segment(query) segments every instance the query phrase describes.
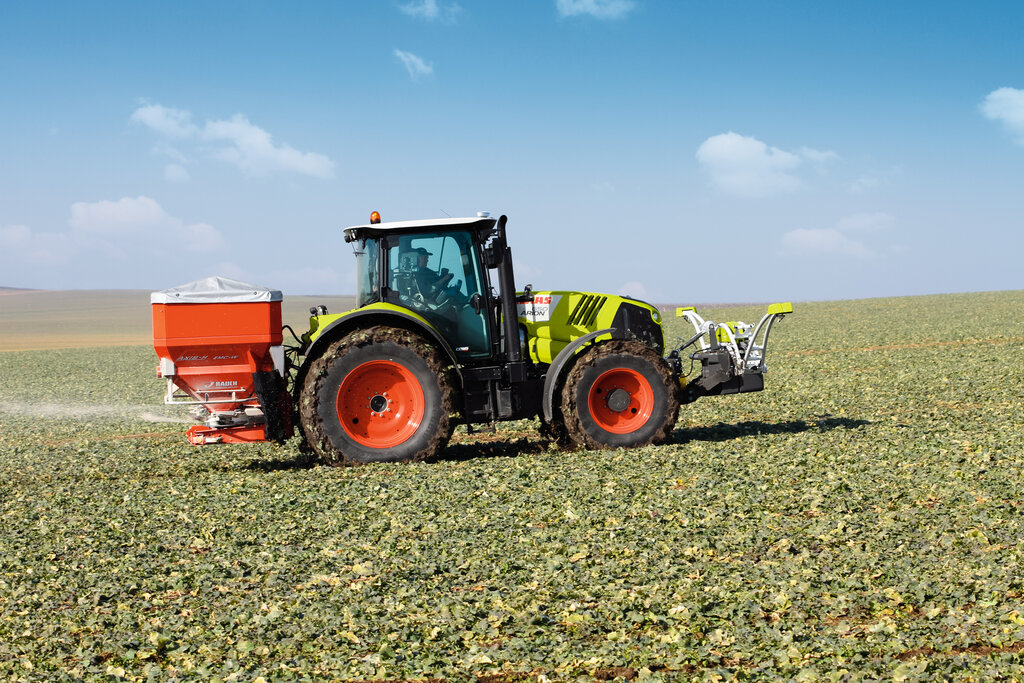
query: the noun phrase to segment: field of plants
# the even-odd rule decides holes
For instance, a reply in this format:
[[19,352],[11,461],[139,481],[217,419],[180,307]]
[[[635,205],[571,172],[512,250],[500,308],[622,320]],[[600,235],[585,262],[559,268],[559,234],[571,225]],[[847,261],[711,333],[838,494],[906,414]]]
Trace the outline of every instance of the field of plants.
[[[683,409],[671,443],[659,447],[601,452],[559,452],[537,435],[534,423],[507,424],[496,434],[458,434],[440,462],[327,469],[304,462],[295,444],[191,447],[184,441],[181,414],[160,405],[163,386],[154,376],[155,356],[148,346],[0,352],[0,680],[410,680],[480,681],[663,680],[1021,680],[1024,666],[1024,291],[804,304],[775,328],[765,393],[705,399]],[[760,309],[731,308],[710,315],[756,322]],[[669,340],[685,334],[673,318]]]

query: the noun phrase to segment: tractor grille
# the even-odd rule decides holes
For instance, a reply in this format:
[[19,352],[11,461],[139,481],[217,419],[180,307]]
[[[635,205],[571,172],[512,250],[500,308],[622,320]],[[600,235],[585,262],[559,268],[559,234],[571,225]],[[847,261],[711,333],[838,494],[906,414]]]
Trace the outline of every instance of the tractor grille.
[[601,308],[607,299],[607,296],[587,294],[583,296],[573,309],[568,319],[568,324],[576,326],[591,327],[595,324],[597,316]]

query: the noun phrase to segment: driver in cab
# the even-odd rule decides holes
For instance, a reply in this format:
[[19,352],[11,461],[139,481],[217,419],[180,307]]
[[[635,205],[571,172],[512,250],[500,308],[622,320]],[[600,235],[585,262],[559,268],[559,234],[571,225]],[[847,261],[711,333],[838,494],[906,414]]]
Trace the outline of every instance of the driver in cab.
[[418,287],[423,295],[435,294],[448,285],[454,275],[446,269],[442,269],[440,274],[431,269],[427,266],[428,260],[433,254],[423,247],[419,247],[411,250],[418,255],[418,265],[415,275]]

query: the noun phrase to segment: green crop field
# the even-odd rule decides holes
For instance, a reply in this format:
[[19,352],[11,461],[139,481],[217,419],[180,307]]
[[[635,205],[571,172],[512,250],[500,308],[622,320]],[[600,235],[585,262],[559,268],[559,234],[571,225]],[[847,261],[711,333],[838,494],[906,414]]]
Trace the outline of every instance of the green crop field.
[[[457,435],[438,463],[326,469],[304,463],[295,444],[189,447],[177,412],[162,405],[153,352],[147,345],[0,352],[0,678],[7,680],[484,680],[878,680],[1022,680],[1024,666],[1024,291],[802,304],[774,330],[766,392],[702,400],[683,409],[672,441],[664,446],[601,452],[559,452],[538,437],[533,423],[510,423],[494,434]],[[758,309],[730,308],[709,315],[756,322]],[[668,339],[685,334],[673,318]]]

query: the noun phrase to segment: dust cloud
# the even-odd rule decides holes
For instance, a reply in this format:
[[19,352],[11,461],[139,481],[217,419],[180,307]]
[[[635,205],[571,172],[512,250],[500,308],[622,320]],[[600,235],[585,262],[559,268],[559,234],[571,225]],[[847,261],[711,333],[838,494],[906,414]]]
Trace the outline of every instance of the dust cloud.
[[94,419],[114,421],[128,420],[161,423],[191,424],[195,421],[186,418],[160,414],[155,411],[153,405],[83,404],[69,403],[0,401],[0,414],[43,419],[62,419],[85,420]]

